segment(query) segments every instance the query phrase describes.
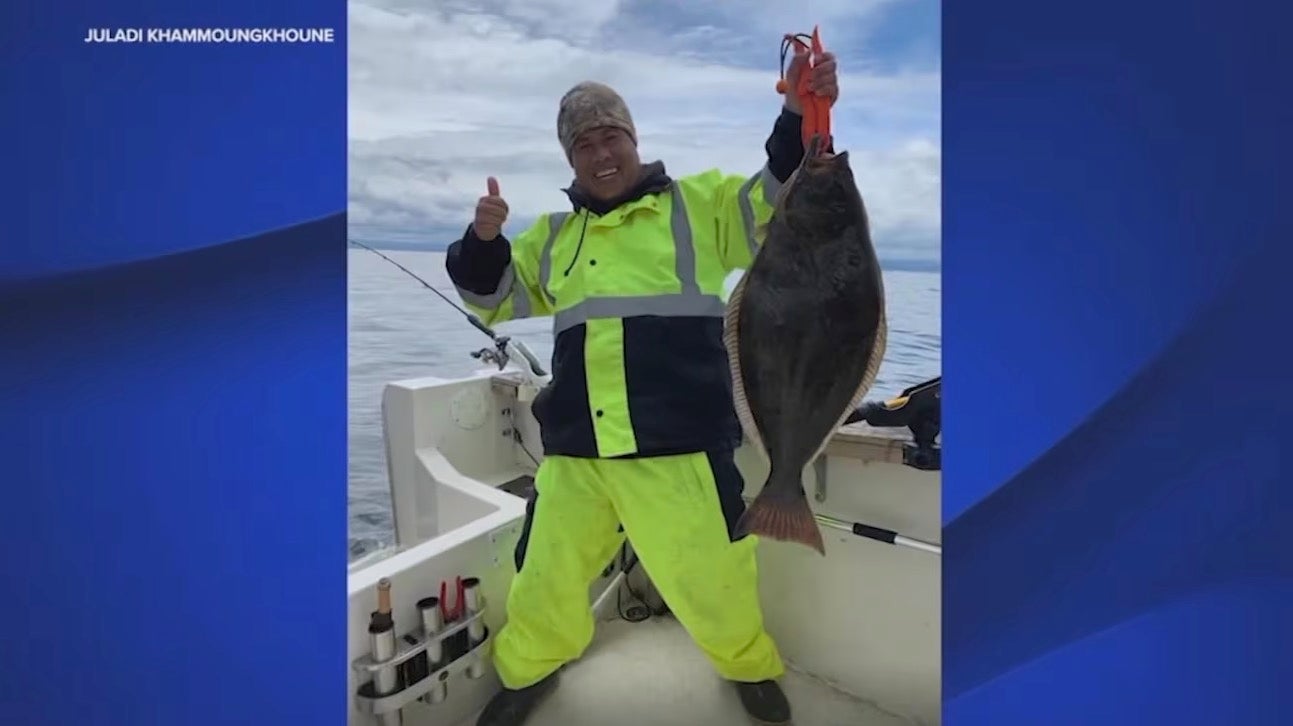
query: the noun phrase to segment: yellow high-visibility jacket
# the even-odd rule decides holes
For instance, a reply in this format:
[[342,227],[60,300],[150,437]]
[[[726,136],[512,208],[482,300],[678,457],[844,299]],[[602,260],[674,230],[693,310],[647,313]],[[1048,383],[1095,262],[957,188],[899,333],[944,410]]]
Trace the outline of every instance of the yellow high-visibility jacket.
[[730,370],[723,342],[723,282],[732,271],[749,267],[757,248],[754,230],[770,218],[777,190],[802,157],[798,116],[784,110],[767,145],[770,162],[752,176],[729,175],[713,170],[672,180],[659,162],[645,166],[645,179],[625,199],[602,205],[571,188],[574,211],[543,214],[516,238],[481,241],[469,230],[449,248],[445,266],[466,306],[488,325],[528,317],[551,316],[555,338],[551,368],[554,379],[535,402],[545,454],[603,458],[659,455],[731,449],[740,444],[741,432],[733,407]]

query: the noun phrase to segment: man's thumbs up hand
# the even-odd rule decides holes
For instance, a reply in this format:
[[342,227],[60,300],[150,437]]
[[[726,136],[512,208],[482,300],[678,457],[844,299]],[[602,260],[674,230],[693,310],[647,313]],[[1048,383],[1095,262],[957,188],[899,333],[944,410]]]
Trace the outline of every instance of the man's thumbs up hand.
[[495,239],[501,233],[501,229],[508,215],[508,206],[501,196],[497,179],[491,176],[487,180],[487,194],[478,200],[473,225],[473,230],[477,238],[487,241]]

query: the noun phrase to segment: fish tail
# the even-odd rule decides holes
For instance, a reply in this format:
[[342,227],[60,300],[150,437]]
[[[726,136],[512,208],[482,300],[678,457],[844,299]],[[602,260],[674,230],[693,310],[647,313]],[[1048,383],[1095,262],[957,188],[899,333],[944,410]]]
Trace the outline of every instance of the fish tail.
[[778,474],[773,471],[762,490],[739,520],[736,531],[741,534],[752,534],[780,541],[797,542],[812,548],[824,556],[825,552],[821,532],[798,479],[781,482]]

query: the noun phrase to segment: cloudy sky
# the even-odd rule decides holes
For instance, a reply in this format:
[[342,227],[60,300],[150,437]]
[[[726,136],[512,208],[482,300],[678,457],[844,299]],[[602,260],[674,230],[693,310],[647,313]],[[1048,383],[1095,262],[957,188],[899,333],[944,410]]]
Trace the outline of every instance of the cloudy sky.
[[349,3],[350,211],[352,235],[369,240],[448,242],[466,226],[489,175],[496,176],[513,213],[505,230],[512,232],[541,212],[570,207],[561,190],[572,177],[554,133],[557,101],[578,80],[595,79],[611,84],[626,98],[638,129],[643,161],[661,159],[675,177],[714,167],[743,175],[755,172],[764,160],[763,145],[782,100],[775,92],[780,36],[787,31],[807,32],[820,23],[824,45],[840,58],[841,96],[832,115],[837,149],[849,149],[882,255],[937,260],[940,241],[940,8],[934,0],[732,0],[706,3],[680,0],[353,0]]

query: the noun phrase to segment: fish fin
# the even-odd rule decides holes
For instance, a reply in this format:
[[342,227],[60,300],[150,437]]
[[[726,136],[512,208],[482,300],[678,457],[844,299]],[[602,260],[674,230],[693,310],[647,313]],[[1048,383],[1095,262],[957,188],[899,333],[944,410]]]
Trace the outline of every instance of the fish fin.
[[733,387],[733,400],[735,409],[742,428],[755,449],[759,452],[766,462],[770,459],[753,418],[746,395],[743,375],[740,363],[739,334],[739,316],[746,275],[742,275],[735,286],[728,302],[725,314],[724,335],[724,344],[727,350]]
[[859,386],[846,409],[841,415],[836,427],[843,425],[843,421],[863,402],[876,380],[886,352],[887,342],[887,319],[881,291],[882,301],[870,358]]
[[738,521],[737,534],[751,534],[780,541],[795,542],[808,546],[824,556],[825,552],[822,535],[799,481],[777,485],[771,475],[763,489]]
[[881,290],[881,299],[880,312],[871,353],[862,382],[855,394],[846,413],[845,417],[860,405],[876,380],[886,352],[887,342],[887,319],[885,307],[883,301],[883,290]]

